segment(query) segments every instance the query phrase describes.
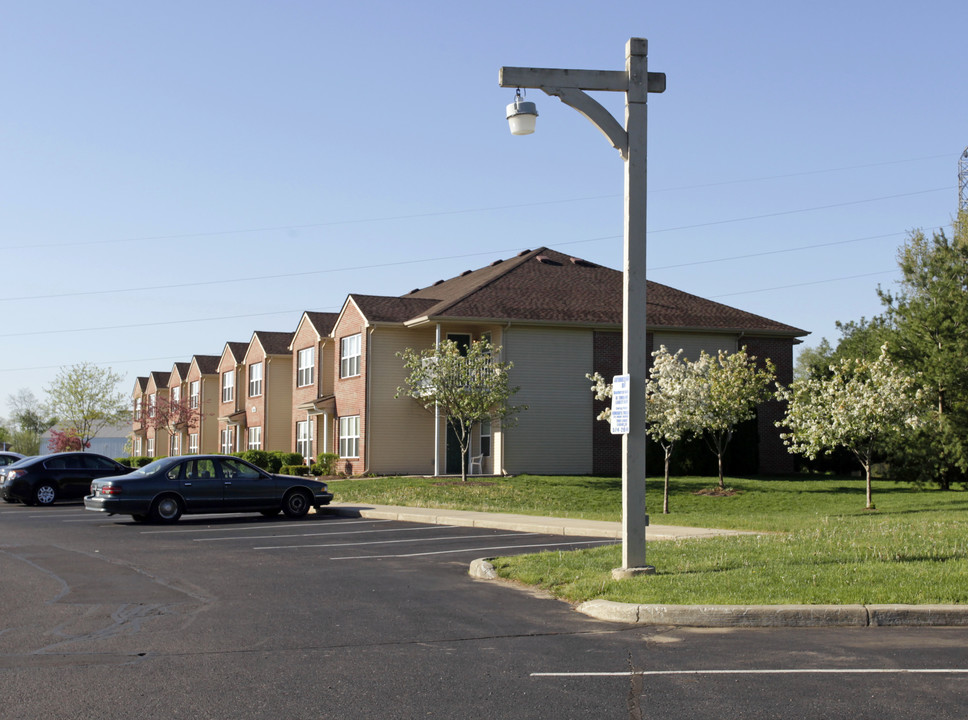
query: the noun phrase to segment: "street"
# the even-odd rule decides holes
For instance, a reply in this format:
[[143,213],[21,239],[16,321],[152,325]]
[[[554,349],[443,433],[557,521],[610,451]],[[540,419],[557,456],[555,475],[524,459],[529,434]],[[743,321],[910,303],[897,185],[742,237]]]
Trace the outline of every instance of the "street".
[[92,513],[75,503],[43,508],[0,505],[0,718],[19,718],[629,718],[965,718],[968,629],[915,628],[707,630],[613,625],[581,616],[564,603],[500,583],[471,580],[466,570],[477,557],[602,544],[605,540],[316,515],[301,521],[243,515],[186,517],[173,526],[147,525]]

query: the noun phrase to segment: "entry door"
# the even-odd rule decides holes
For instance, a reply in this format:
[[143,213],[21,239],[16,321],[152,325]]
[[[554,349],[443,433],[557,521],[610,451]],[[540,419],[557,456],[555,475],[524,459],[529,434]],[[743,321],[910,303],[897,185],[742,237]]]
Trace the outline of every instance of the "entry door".
[[445,473],[451,475],[461,475],[462,461],[458,435],[452,424],[448,420],[447,424],[446,445],[446,452]]

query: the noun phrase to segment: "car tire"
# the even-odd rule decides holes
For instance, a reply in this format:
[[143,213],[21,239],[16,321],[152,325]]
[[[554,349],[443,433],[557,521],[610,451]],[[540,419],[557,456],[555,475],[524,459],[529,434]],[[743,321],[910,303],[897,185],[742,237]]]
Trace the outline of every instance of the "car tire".
[[311,504],[311,496],[304,490],[292,490],[284,496],[282,511],[289,519],[298,519],[304,517],[309,511]]
[[273,517],[279,514],[280,509],[273,510],[265,510],[259,511],[261,515],[268,518]]
[[182,504],[179,498],[173,495],[163,495],[155,500],[151,507],[150,513],[150,518],[156,522],[168,524],[177,522],[183,512]]
[[49,482],[42,482],[34,489],[33,496],[34,505],[46,506],[53,505],[57,498],[57,490],[56,486]]

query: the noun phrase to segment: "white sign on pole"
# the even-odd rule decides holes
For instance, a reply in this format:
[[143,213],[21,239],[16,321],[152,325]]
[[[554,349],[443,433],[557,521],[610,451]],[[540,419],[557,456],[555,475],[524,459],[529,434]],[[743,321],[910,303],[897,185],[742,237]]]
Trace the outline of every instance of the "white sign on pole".
[[629,434],[629,421],[630,375],[625,375],[613,376],[612,391],[611,422],[611,434]]

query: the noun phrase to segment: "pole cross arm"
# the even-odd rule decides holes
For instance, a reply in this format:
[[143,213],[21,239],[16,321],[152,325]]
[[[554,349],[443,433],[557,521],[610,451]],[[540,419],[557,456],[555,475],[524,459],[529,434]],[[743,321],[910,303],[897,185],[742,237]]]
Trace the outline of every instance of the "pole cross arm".
[[[624,71],[607,71],[514,67],[501,67],[499,73],[499,86],[545,90],[550,87],[567,88],[589,91],[606,91],[627,92],[629,85],[628,74]],[[666,88],[666,75],[662,73],[647,72],[648,93],[663,93]]]

